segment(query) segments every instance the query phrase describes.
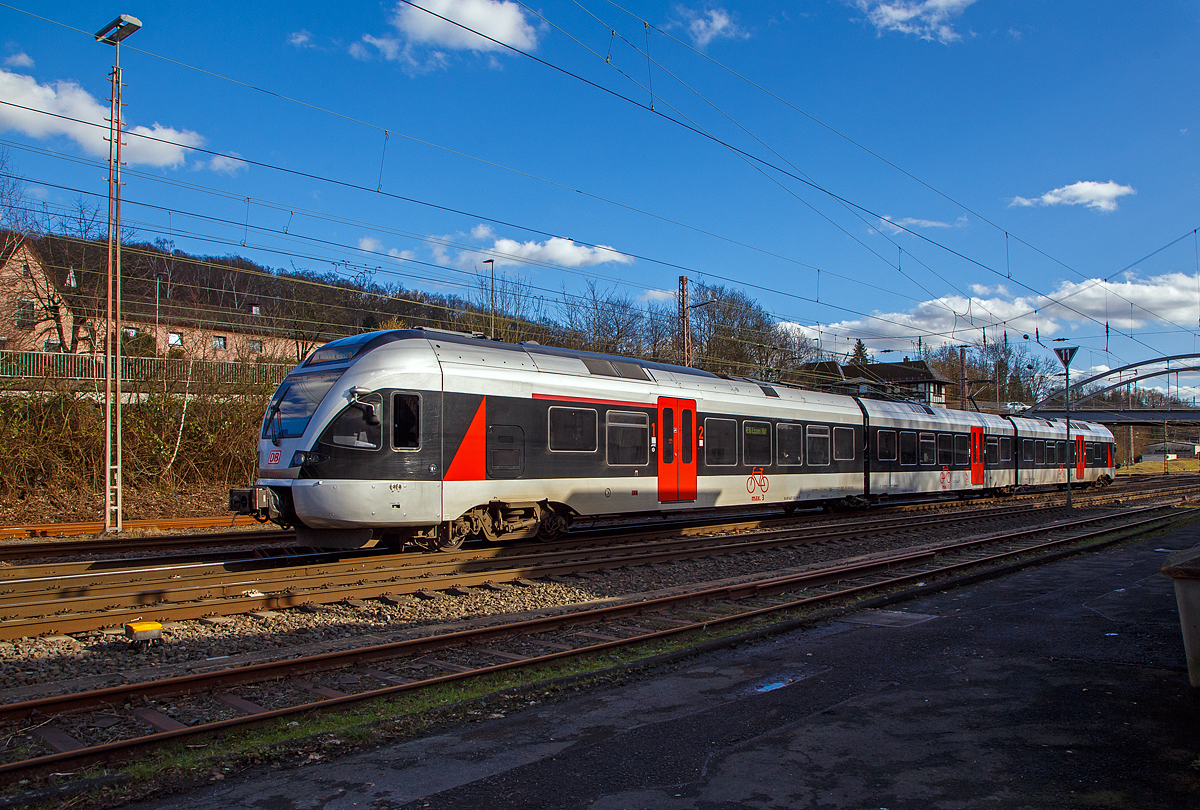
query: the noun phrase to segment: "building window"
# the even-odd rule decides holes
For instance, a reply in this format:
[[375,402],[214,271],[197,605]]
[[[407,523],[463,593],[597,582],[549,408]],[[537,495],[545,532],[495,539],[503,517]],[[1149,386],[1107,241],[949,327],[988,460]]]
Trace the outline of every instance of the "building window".
[[138,336],[138,332],[136,328],[127,327],[122,330],[125,338],[129,339],[133,339]]
[[212,345],[214,350],[225,350],[227,346],[227,340],[225,336],[214,336],[212,340]]
[[16,303],[15,327],[21,329],[31,329],[35,323],[36,301],[29,299],[19,299]]
[[261,306],[256,304],[252,304],[249,308],[249,313],[252,315],[261,315]]
[[77,288],[77,283],[74,268],[70,268],[65,281],[65,285],[70,288]]
[[32,276],[29,264],[26,262],[22,264],[22,277],[29,278]]
[[182,347],[183,343],[183,335],[179,332],[168,332],[168,346]]
[[248,351],[251,353],[263,353],[263,341],[259,339],[248,339]]
[[61,340],[49,338],[44,341],[44,352],[60,352],[62,348]]

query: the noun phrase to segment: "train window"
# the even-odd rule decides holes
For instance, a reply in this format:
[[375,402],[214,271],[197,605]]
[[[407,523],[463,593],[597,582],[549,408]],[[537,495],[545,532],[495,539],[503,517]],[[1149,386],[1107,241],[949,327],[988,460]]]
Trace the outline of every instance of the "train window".
[[711,466],[731,466],[737,464],[737,422],[732,419],[706,418],[704,423],[705,453],[705,464]]
[[795,424],[777,424],[777,442],[778,464],[785,466],[795,466],[802,464],[803,456],[802,452],[804,440],[803,426]]
[[269,407],[263,426],[262,438],[284,439],[301,437],[317,407],[343,372],[339,371],[334,373],[322,373],[298,375],[284,380],[275,394]]
[[662,445],[660,460],[665,464],[673,464],[675,459],[675,434],[674,409],[670,407],[660,409]]
[[918,460],[917,445],[917,434],[914,432],[900,432],[900,463],[903,465],[916,465]]
[[985,464],[990,465],[994,465],[999,463],[999,441],[998,437],[989,436],[985,438]]
[[970,461],[969,436],[966,434],[956,434],[954,438],[955,446],[955,464],[961,466],[968,466]]
[[919,437],[919,447],[920,463],[924,465],[933,465],[936,461],[936,451],[935,434],[931,433],[921,433]]
[[594,452],[597,448],[597,411],[592,409],[561,407],[549,407],[549,447],[550,451],[575,452]]
[[1034,460],[1035,464],[1041,465],[1045,463],[1045,440],[1037,440],[1034,444]]
[[877,460],[884,461],[896,461],[898,456],[897,432],[893,430],[880,430],[877,434]]
[[1012,460],[1012,439],[1009,437],[1001,437],[999,444],[999,453],[1001,462],[1008,462]]
[[649,464],[649,417],[645,413],[609,411],[606,416],[607,463],[611,466],[636,466]]
[[1031,439],[1024,439],[1022,443],[1022,460],[1026,462],[1034,462],[1034,441]]
[[1067,442],[1061,441],[1056,444],[1058,444],[1058,455],[1059,463],[1065,465],[1070,464]]
[[378,450],[382,443],[382,425],[379,415],[382,410],[382,395],[377,393],[360,397],[341,411],[325,430],[320,439],[322,443],[343,447],[366,450]]
[[807,442],[807,457],[809,466],[824,466],[830,464],[830,432],[828,426],[810,425],[806,428]]
[[680,451],[681,463],[690,465],[693,461],[693,449],[694,445],[693,434],[693,411],[685,407],[681,412],[681,431],[680,429],[681,442]]
[[937,462],[939,466],[949,466],[953,464],[953,436],[950,434],[938,434],[937,441]]
[[420,443],[420,396],[413,394],[394,393],[392,406],[393,420],[392,448],[400,450],[410,450],[419,449]]
[[1057,452],[1056,454],[1057,443],[1053,441],[1046,441],[1046,464],[1049,466],[1057,466]]
[[745,421],[743,425],[743,444],[744,464],[762,466],[771,464],[771,434],[769,422]]
[[1085,443],[1085,466],[1094,466],[1095,462],[1095,456],[1094,443]]
[[854,460],[856,456],[855,447],[854,429],[850,427],[835,427],[833,432],[834,456],[834,460]]

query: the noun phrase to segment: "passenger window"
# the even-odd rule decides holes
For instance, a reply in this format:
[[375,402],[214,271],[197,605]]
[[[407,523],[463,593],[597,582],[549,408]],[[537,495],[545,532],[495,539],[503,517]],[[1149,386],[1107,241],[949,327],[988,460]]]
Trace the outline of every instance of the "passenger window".
[[877,459],[881,461],[896,461],[898,457],[897,435],[895,430],[880,430],[877,434]]
[[1036,440],[1034,447],[1034,460],[1035,464],[1041,465],[1045,463],[1045,440]]
[[372,394],[360,397],[340,412],[321,436],[321,442],[341,447],[365,450],[378,450],[382,444],[382,394]]
[[1032,439],[1024,439],[1022,443],[1022,460],[1026,462],[1034,462],[1034,443]]
[[665,464],[674,464],[675,450],[674,409],[668,407],[661,410],[661,430],[662,442],[661,461]]
[[1095,458],[1094,443],[1085,443],[1085,466],[1094,466]]
[[956,434],[954,438],[955,446],[955,464],[961,466],[968,466],[970,461],[969,436],[965,434]]
[[1056,442],[1052,441],[1046,441],[1046,464],[1050,466],[1057,466]]
[[681,424],[680,439],[682,443],[680,449],[681,463],[690,465],[693,461],[693,412],[689,409],[683,409],[681,412]]
[[931,433],[921,433],[919,442],[920,458],[921,465],[931,465],[935,464],[936,458],[936,451],[935,434]]
[[1056,444],[1058,444],[1058,453],[1059,463],[1065,465],[1070,464],[1067,442],[1061,441]]
[[844,460],[854,460],[856,456],[855,447],[855,432],[853,428],[847,427],[835,427],[833,431],[834,447],[834,459],[839,461]]
[[953,436],[949,434],[938,434],[938,457],[937,462],[939,466],[949,466],[953,464]]
[[999,463],[999,442],[998,437],[992,437],[990,436],[985,438],[985,464],[990,465],[994,465]]
[[771,437],[770,424],[766,422],[747,421],[743,422],[743,443],[744,463],[748,465],[761,466],[769,465],[771,461]]
[[809,425],[806,430],[807,434],[807,457],[809,466],[827,466],[830,462],[830,434],[828,426]]
[[1000,462],[1010,462],[1012,459],[1012,437],[1001,437],[999,444]]
[[592,409],[586,409],[563,407],[550,407],[549,412],[549,447],[550,451],[573,452],[594,452],[597,448],[597,412]]
[[645,413],[609,411],[606,416],[607,463],[611,466],[635,466],[649,464],[649,417]]
[[900,432],[900,463],[903,465],[916,465],[918,460],[917,443],[917,434],[914,432]]
[[706,418],[704,423],[705,441],[705,464],[711,466],[732,466],[737,464],[737,421],[730,419]]
[[393,420],[392,448],[400,450],[414,450],[420,448],[420,396],[413,394],[407,394],[395,393],[393,397],[392,410]]
[[803,456],[802,452],[804,440],[803,426],[795,424],[779,424],[776,429],[777,435],[777,442],[778,464],[785,466],[796,466],[802,463]]

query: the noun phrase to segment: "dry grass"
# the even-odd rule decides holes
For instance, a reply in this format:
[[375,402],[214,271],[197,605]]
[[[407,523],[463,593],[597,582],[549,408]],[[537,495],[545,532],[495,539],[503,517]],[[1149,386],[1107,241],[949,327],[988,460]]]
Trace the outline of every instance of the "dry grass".
[[1124,466],[1117,471],[1117,475],[1154,474],[1193,473],[1200,472],[1200,460],[1193,458],[1166,461],[1165,470],[1163,461],[1144,461],[1134,465]]

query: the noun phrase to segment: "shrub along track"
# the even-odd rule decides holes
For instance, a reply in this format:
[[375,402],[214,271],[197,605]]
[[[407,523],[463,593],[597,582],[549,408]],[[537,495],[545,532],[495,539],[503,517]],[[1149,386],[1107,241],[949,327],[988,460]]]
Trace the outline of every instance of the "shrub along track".
[[[633,533],[625,526],[598,527],[555,544],[494,545],[447,554],[391,553],[379,548],[333,554],[285,548],[257,549],[252,553],[216,553],[137,560],[68,562],[0,567],[0,640],[50,633],[75,633],[141,620],[172,621],[432,591],[453,587],[468,587],[817,542],[827,542],[1022,516],[1055,508],[1031,504],[914,514],[905,506],[899,514],[877,513],[818,523],[813,517],[711,523],[695,518]],[[1132,497],[1130,492],[1092,491],[1080,494],[1080,505],[1096,505]],[[1142,497],[1172,497],[1182,492],[1174,482],[1169,488],[1151,487],[1138,491]],[[1042,495],[1045,504],[1054,504],[1060,497]]]
[[584,670],[610,664],[612,656],[633,660],[669,649],[738,638],[737,634],[769,632],[797,626],[821,608],[846,607],[873,596],[946,585],[949,578],[988,575],[1154,531],[1194,514],[1191,510],[1160,506],[1118,512],[936,546],[919,546],[811,566],[804,569],[734,582],[706,583],[663,596],[631,595],[618,602],[512,623],[486,626],[343,651],[100,689],[0,706],[0,735],[16,745],[5,745],[0,780],[6,782],[101,761],[117,761],[162,744],[269,721],[286,722],[305,713],[351,707],[364,701],[389,699],[501,672],[526,669],[536,682],[536,669],[581,656],[577,666]]

